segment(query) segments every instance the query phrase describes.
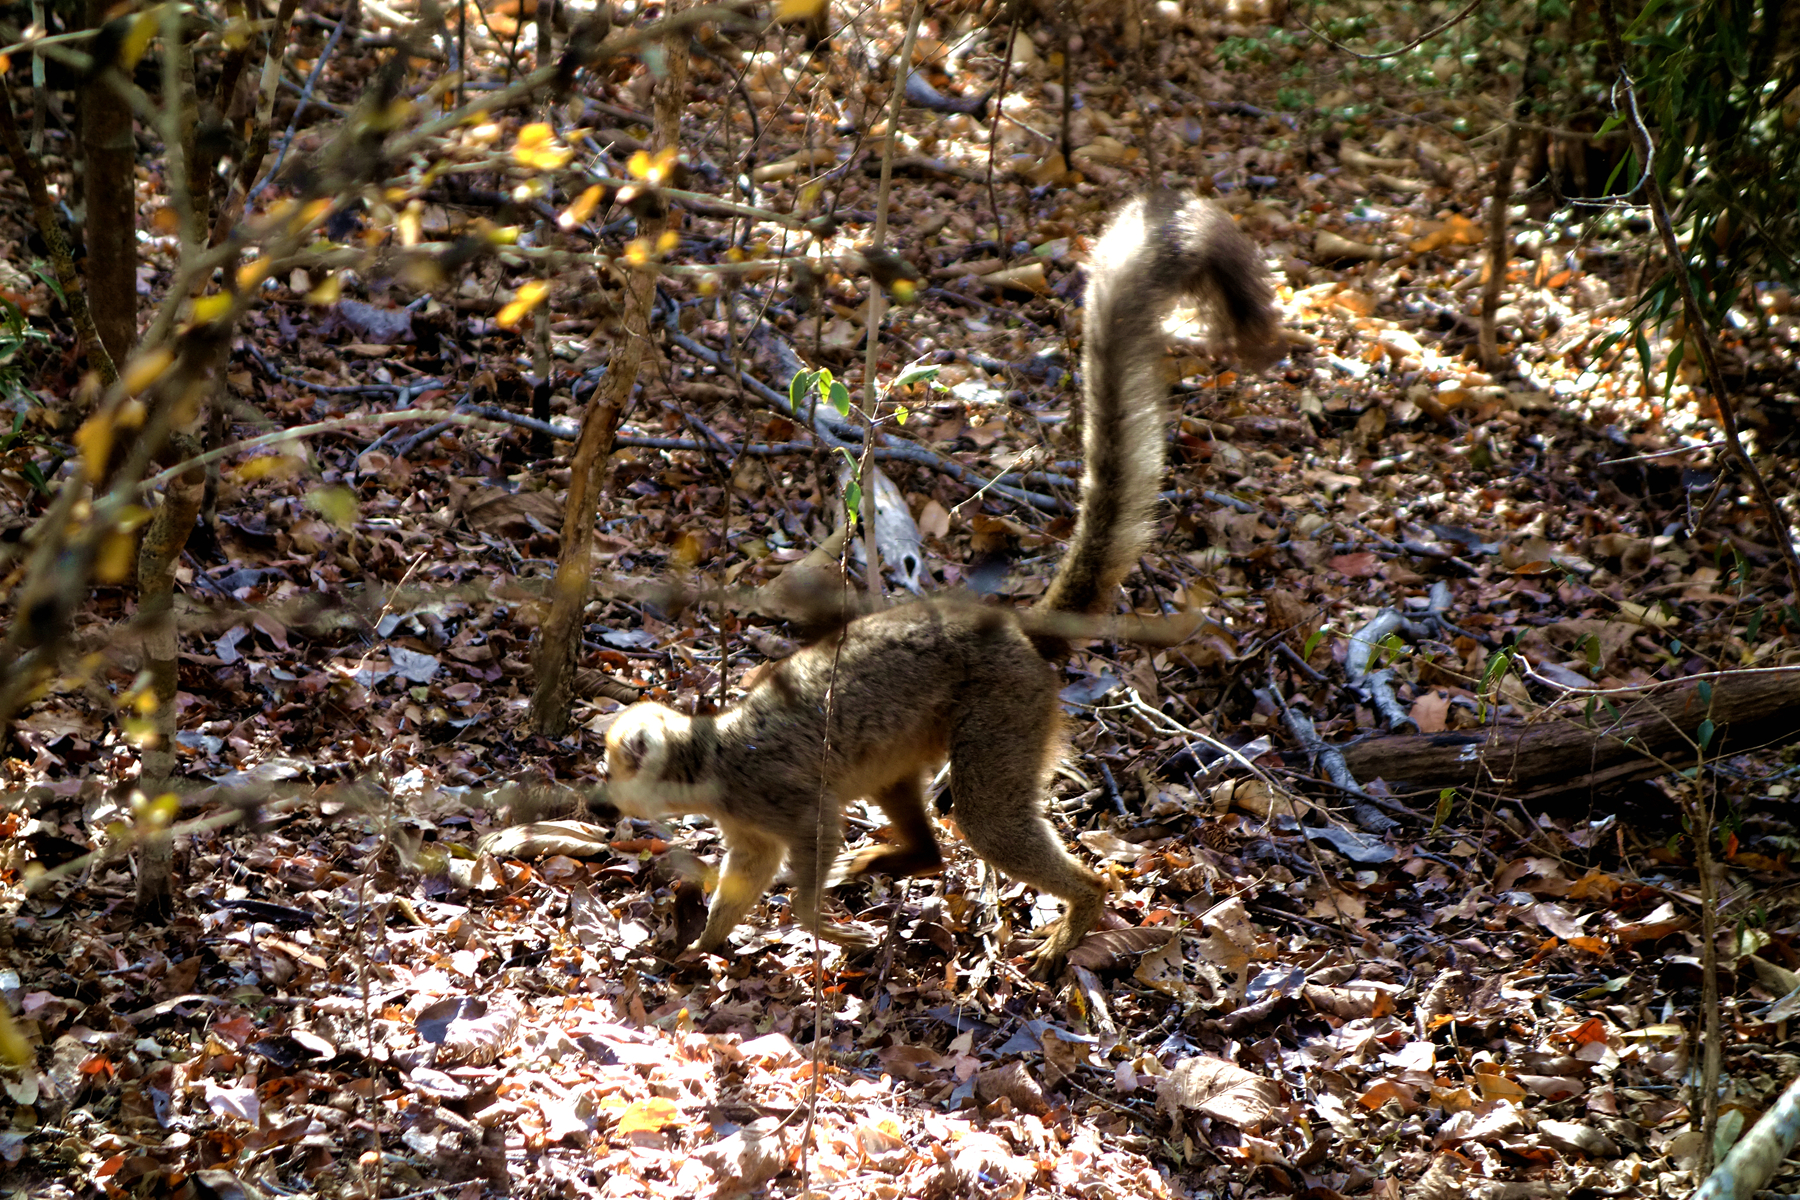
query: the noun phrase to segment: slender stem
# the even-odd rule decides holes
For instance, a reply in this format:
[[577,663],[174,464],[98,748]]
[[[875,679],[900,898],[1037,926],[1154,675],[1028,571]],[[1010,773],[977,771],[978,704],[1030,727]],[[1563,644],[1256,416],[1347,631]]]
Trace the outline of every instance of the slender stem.
[[[863,388],[862,414],[867,427],[862,457],[857,469],[862,511],[867,574],[866,587],[872,600],[878,601],[882,594],[878,523],[878,496],[875,484],[874,448],[877,440],[875,424],[878,400],[876,387],[881,327],[886,308],[886,293],[881,283],[872,275],[870,280]],[[923,9],[923,0],[913,0],[907,28],[898,58],[882,151],[882,163],[872,247],[878,253],[884,250],[891,194],[893,151],[899,135],[899,118],[904,99],[905,85],[912,72],[912,58]]]

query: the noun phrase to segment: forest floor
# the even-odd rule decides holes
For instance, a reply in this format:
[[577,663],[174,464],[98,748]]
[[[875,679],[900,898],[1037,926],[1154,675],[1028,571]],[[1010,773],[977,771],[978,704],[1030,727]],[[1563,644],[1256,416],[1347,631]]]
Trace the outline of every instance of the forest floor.
[[[1495,139],[1464,138],[1508,102],[1354,71],[1323,46],[1195,13],[1130,38],[1090,31],[1074,59],[1073,172],[1057,156],[1063,71],[1047,29],[1016,50],[990,192],[984,121],[907,106],[890,197],[872,175],[885,108],[904,16],[889,5],[808,67],[795,34],[757,48],[715,33],[693,65],[689,188],[716,193],[754,164],[763,206],[836,205],[832,254],[868,238],[878,204],[922,286],[883,331],[879,378],[928,362],[936,378],[895,387],[893,437],[931,452],[881,462],[916,544],[919,590],[972,586],[1010,604],[1041,593],[1069,530],[1082,258],[1107,210],[1152,179],[1212,194],[1267,251],[1291,345],[1281,365],[1250,375],[1179,349],[1171,473],[1157,541],[1126,587],[1135,611],[1202,613],[1204,633],[1181,648],[1087,645],[1067,665],[1070,748],[1051,806],[1068,843],[1112,880],[1107,919],[1048,984],[1027,975],[1032,933],[1057,907],[986,869],[946,827],[942,876],[845,884],[831,903],[885,935],[873,952],[817,945],[790,921],[779,886],[720,957],[689,954],[719,838],[705,821],[589,823],[582,804],[619,701],[583,694],[563,740],[529,733],[530,647],[558,544],[571,447],[518,429],[358,424],[233,457],[179,571],[182,816],[250,815],[185,837],[172,922],[133,921],[131,863],[120,854],[27,892],[32,874],[101,846],[131,811],[133,653],[113,645],[26,710],[0,758],[7,919],[0,985],[36,1066],[0,1070],[15,1109],[0,1138],[4,1178],[23,1195],[1156,1197],[1669,1196],[1695,1185],[1703,908],[1695,829],[1716,856],[1724,1141],[1753,1122],[1800,1068],[1786,1024],[1800,980],[1792,757],[1707,722],[1683,756],[1528,789],[1495,764],[1455,786],[1360,767],[1361,804],[1323,780],[1288,713],[1336,747],[1439,734],[1501,759],[1523,729],[1604,726],[1659,683],[1789,663],[1798,626],[1767,520],[1721,455],[1708,405],[1651,330],[1647,367],[1621,332],[1655,246],[1642,210],[1520,202],[1500,321],[1509,370],[1473,365]],[[691,276],[666,277],[662,324],[601,503],[598,548],[610,595],[589,612],[583,666],[632,691],[692,708],[732,694],[791,630],[708,601],[674,612],[631,589],[671,579],[703,589],[763,585],[832,532],[842,462],[717,364],[749,328]],[[233,345],[231,436],[465,400],[529,411],[532,344],[496,319],[525,275],[494,258],[442,290],[364,272],[330,305],[305,273],[272,281]],[[21,531],[46,509],[27,467],[56,480],[74,431],[58,420],[78,382],[67,321],[43,282],[11,267],[0,281],[53,340],[9,401],[26,418],[4,450],[5,522]],[[743,285],[769,336],[744,340],[744,373],[785,396],[794,353],[860,390],[867,280],[825,278],[806,312],[775,274]],[[1776,481],[1795,479],[1791,298],[1773,294],[1722,346],[1746,424]],[[551,289],[552,419],[566,434],[616,341],[616,282],[571,270]],[[320,73],[298,154],[353,104],[407,2],[370,5]],[[562,111],[592,128],[602,173],[621,177],[650,100],[637,64],[586,82]],[[1006,30],[932,19],[918,51],[939,94],[971,99],[999,83]],[[671,262],[717,262],[784,231],[689,213]],[[429,237],[499,218],[470,192],[435,198],[416,215]],[[77,617],[96,648],[135,610],[130,589],[102,586]],[[30,261],[23,194],[0,181],[0,259]],[[289,70],[302,81],[340,15],[329,3],[305,15]],[[1353,635],[1373,623],[1397,707],[1375,705]],[[170,283],[171,239],[153,234],[140,273],[147,310]],[[491,63],[517,46],[502,8],[469,43]],[[160,162],[140,156],[146,230],[156,231]],[[392,231],[375,206],[337,237],[377,242]],[[481,839],[523,821],[579,821],[509,843]],[[755,164],[742,159],[746,103],[761,114]],[[1315,108],[1292,108],[1293,71],[1306,72]],[[879,836],[879,816],[855,810],[851,840]],[[1021,493],[974,490],[1007,473]]]

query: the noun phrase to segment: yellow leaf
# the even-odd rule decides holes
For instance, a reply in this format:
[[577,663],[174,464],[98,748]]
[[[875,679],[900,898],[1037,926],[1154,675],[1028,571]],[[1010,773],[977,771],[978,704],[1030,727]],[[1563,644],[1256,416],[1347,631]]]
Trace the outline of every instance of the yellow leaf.
[[411,116],[415,106],[410,99],[402,96],[392,100],[370,124],[373,129],[382,132],[390,131],[399,127]]
[[585,222],[595,210],[603,194],[603,190],[600,185],[596,184],[587,188],[558,218],[558,226],[566,230]]
[[632,154],[627,164],[628,173],[634,178],[641,179],[649,178],[652,168],[652,161],[648,152],[640,149]]
[[13,1023],[7,1006],[0,1006],[0,1058],[12,1065],[22,1067],[33,1064],[35,1058],[30,1048]]
[[297,233],[321,219],[332,209],[333,201],[329,198],[320,198],[309,203],[299,209],[294,215],[290,223],[291,232]]
[[532,280],[524,284],[519,288],[514,300],[504,306],[495,319],[502,328],[511,328],[541,303],[549,291],[549,285],[542,280]]
[[232,306],[232,296],[228,293],[222,292],[194,299],[191,315],[195,324],[209,324],[227,314]]
[[250,482],[270,477],[287,478],[297,473],[299,464],[297,460],[281,454],[267,454],[252,458],[238,465],[232,472],[233,477],[240,482]]
[[245,292],[252,291],[268,277],[273,267],[273,261],[264,257],[245,262],[237,271],[236,278],[238,289]]
[[175,359],[172,350],[165,346],[155,348],[134,358],[126,367],[120,380],[127,395],[140,393],[159,380]]
[[340,297],[342,290],[342,278],[336,274],[328,277],[306,294],[305,299],[309,304],[323,307],[335,303]]
[[136,542],[131,535],[114,530],[104,535],[97,552],[94,572],[96,580],[102,583],[120,583],[131,579],[136,556]]
[[110,413],[96,413],[85,421],[74,434],[75,443],[79,450],[88,479],[96,481],[102,478],[110,455],[113,438],[113,427]]
[[777,22],[792,22],[810,19],[827,6],[828,0],[780,0],[775,9],[774,18]]
[[167,828],[179,813],[180,804],[179,797],[171,791],[158,796],[153,800],[144,800],[139,796],[134,796],[133,810],[135,818],[150,829],[158,829]]
[[116,65],[127,74],[135,67],[156,35],[160,21],[162,6],[158,6],[138,15],[120,46]]
[[661,1097],[638,1100],[632,1103],[619,1118],[616,1132],[624,1136],[640,1132],[657,1132],[682,1123],[680,1113],[673,1101]]
[[522,166],[541,171],[555,171],[565,166],[573,158],[573,151],[563,147],[549,147],[530,151],[515,150],[514,157]]
[[677,231],[670,229],[663,232],[659,237],[657,243],[657,254],[665,254],[673,250],[679,245],[680,237]]
[[521,129],[513,151],[514,159],[525,167],[542,170],[557,170],[564,166],[573,156],[573,151],[558,143],[551,127],[545,123],[532,123]]
[[402,245],[410,247],[416,245],[421,239],[422,230],[423,202],[418,199],[411,200],[397,219],[396,223]]

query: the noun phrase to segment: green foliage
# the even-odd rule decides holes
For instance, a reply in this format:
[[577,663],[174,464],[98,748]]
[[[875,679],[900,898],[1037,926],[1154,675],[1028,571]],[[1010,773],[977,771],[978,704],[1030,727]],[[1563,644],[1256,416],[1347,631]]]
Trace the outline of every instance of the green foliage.
[[1498,698],[1498,683],[1512,669],[1518,652],[1516,646],[1508,645],[1498,649],[1488,658],[1479,689],[1479,713],[1483,720],[1487,719],[1489,698]]
[[863,490],[860,483],[860,464],[858,458],[846,447],[839,446],[837,451],[845,459],[851,473],[844,490],[844,498],[847,510],[854,516],[859,517],[866,516],[863,509]]
[[1234,36],[1225,38],[1218,44],[1216,51],[1221,65],[1229,70],[1240,70],[1252,65],[1267,65],[1275,61],[1280,46],[1292,38],[1285,30],[1271,28],[1263,31],[1254,36]]
[[48,333],[30,325],[21,309],[10,301],[0,298],[0,403],[15,402],[30,396],[25,384],[26,373],[32,366],[32,350],[47,350],[51,346]]
[[[1800,55],[1782,0],[1649,0],[1624,34],[1640,101],[1656,146],[1651,169],[1670,197],[1676,229],[1686,249],[1685,268],[1713,326],[1718,328],[1749,282],[1800,283],[1800,135]],[[1639,316],[1652,324],[1668,319],[1679,305],[1671,275],[1649,290]],[[1634,160],[1621,167],[1621,188],[1629,186],[1643,168]]]
[[15,414],[10,431],[0,435],[0,464],[5,464],[18,471],[40,495],[48,496],[50,492],[46,475],[30,455],[31,450],[41,443],[41,439],[24,431],[25,412],[21,411]]
[[1303,111],[1314,107],[1314,98],[1312,92],[1305,88],[1284,86],[1277,91],[1277,103],[1285,111]]
[[1429,834],[1436,835],[1445,825],[1453,812],[1456,798],[1455,788],[1447,787],[1440,790],[1434,814],[1434,818]]

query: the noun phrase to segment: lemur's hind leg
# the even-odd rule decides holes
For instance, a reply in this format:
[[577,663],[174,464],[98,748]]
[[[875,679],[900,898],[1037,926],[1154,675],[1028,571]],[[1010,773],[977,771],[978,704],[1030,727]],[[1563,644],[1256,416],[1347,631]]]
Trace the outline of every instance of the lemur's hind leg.
[[891,843],[866,848],[843,859],[830,880],[836,882],[861,874],[883,874],[894,878],[935,873],[943,864],[942,853],[925,804],[925,783],[922,775],[910,775],[876,794],[873,799],[887,817],[894,839]]
[[1056,749],[1058,721],[1053,690],[1039,713],[1020,714],[1018,696],[997,697],[983,702],[966,716],[952,739],[951,760],[953,811],[959,830],[977,854],[1009,876],[1064,899],[1065,914],[1037,953],[1039,973],[1048,973],[1096,924],[1102,911],[1105,882],[1071,855],[1044,812],[1044,780]]

